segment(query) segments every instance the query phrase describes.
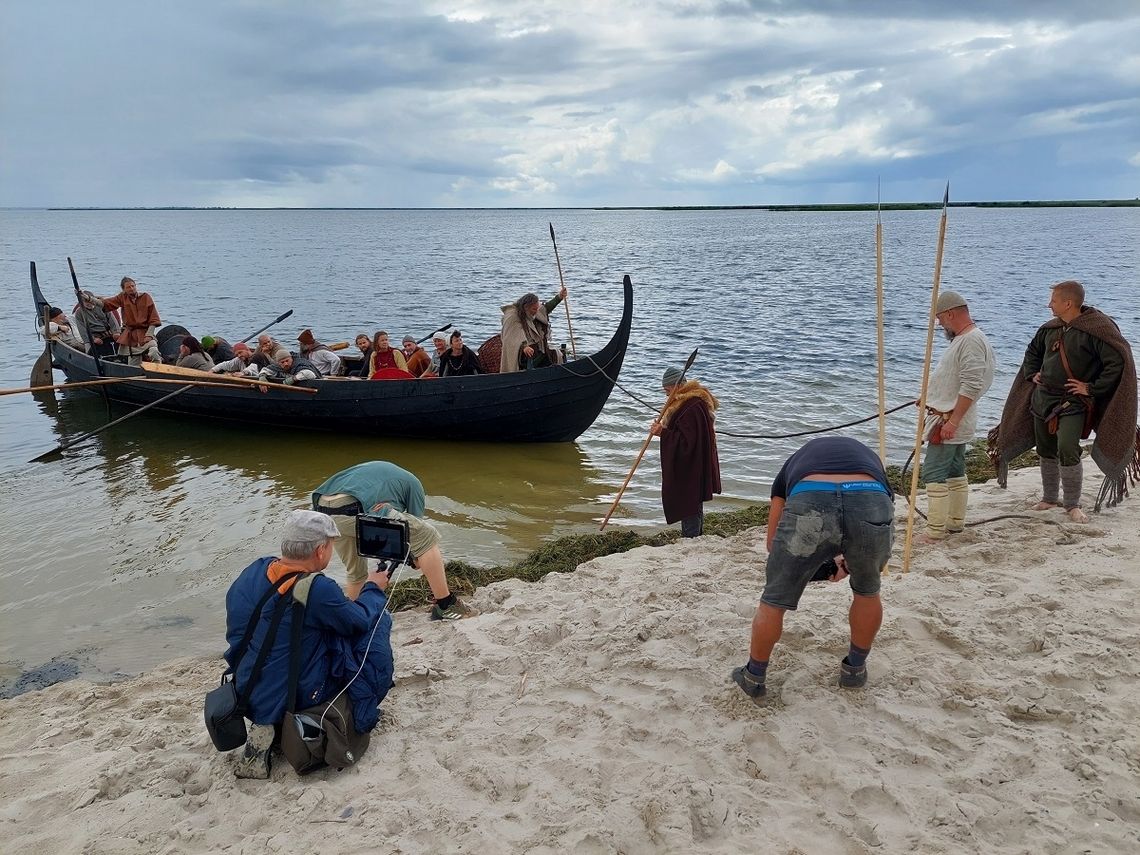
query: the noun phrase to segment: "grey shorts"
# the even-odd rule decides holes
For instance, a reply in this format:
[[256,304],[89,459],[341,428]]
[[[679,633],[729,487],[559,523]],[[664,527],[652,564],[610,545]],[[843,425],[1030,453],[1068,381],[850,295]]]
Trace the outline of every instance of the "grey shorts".
[[886,493],[868,491],[846,492],[836,490],[797,493],[789,497],[780,519],[766,567],[766,581],[761,600],[768,605],[794,611],[806,586],[821,564],[839,554],[843,554],[848,566],[850,587],[855,594],[870,596],[879,593],[882,570],[889,560],[893,543],[894,504]]

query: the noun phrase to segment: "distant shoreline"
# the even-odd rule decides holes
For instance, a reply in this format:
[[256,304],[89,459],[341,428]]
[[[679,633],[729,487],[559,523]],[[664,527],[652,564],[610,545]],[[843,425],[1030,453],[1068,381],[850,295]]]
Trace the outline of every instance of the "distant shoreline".
[[[437,207],[293,207],[271,206],[264,207],[186,206],[74,206],[57,206],[41,208],[5,208],[0,210],[11,211],[355,211],[512,211],[539,210],[632,211],[695,211],[748,210],[778,212],[861,212],[878,210],[880,206],[874,203],[835,203],[829,204],[708,205],[648,206],[462,207],[449,208]],[[949,202],[949,208],[1047,208],[1140,207],[1140,198],[1131,199],[1099,200],[980,201]],[[881,210],[888,211],[941,209],[942,202],[882,202]]]

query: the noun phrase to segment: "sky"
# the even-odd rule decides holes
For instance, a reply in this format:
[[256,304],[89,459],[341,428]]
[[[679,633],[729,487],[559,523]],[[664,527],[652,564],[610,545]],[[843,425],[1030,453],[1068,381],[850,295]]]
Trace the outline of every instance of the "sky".
[[185,0],[6,0],[0,7],[0,206],[554,207],[784,204],[874,201],[879,181],[884,201],[938,201],[948,180],[955,201],[1140,197],[1140,0],[985,0],[721,0],[389,2],[378,0]]

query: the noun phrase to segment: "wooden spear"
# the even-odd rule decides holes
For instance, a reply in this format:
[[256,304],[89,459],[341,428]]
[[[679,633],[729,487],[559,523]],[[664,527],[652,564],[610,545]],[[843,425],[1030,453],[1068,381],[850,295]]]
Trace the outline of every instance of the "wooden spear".
[[886,454],[885,351],[884,326],[883,250],[883,237],[881,217],[881,190],[877,195],[876,252],[877,336],[878,372],[878,399],[879,415],[878,419],[879,437],[879,455],[884,468],[887,464]]
[[[659,415],[651,424],[650,430],[632,466],[630,471],[618,492],[613,503],[604,517],[599,530],[603,532],[620,501],[643,457],[653,437],[653,427],[659,423]],[[661,412],[665,412],[674,398],[688,371],[698,354],[699,347],[693,351],[688,358],[683,368],[681,377],[674,386]]]
[[[549,222],[549,229],[554,249],[561,287],[565,289],[565,284],[563,276],[557,244],[552,222]],[[566,312],[566,316],[573,358],[577,359],[576,352],[576,347],[572,328],[569,305],[568,294],[564,301]]]
[[926,345],[918,409],[912,473],[909,492],[907,520],[903,552],[902,573],[908,572],[911,552],[919,474],[921,449],[924,437],[927,394],[932,357],[934,332],[942,262],[947,222],[949,182],[947,183],[944,198],[937,245],[928,322]]

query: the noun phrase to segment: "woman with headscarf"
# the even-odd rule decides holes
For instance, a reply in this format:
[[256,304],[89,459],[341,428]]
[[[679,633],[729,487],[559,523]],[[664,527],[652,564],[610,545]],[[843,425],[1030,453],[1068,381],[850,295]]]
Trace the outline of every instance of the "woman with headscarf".
[[188,335],[183,338],[176,363],[177,367],[206,371],[211,371],[214,366],[214,361],[204,350],[199,340],[193,336]]
[[501,339],[500,374],[543,367],[561,362],[561,354],[549,344],[550,325],[549,314],[567,296],[567,290],[564,286],[557,295],[544,305],[534,293],[526,293],[514,303],[503,307]]

